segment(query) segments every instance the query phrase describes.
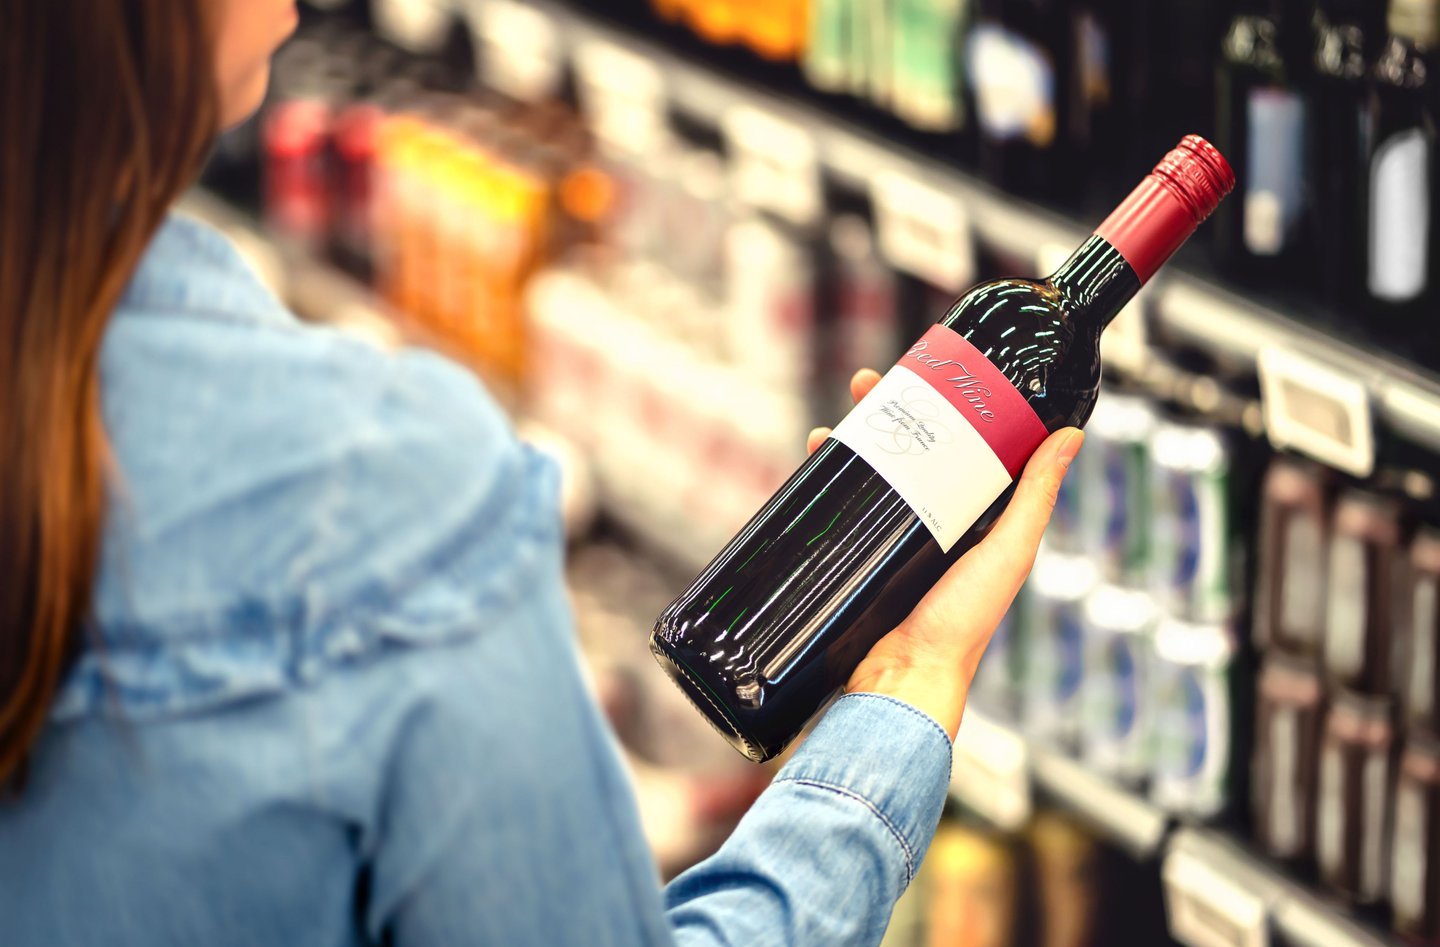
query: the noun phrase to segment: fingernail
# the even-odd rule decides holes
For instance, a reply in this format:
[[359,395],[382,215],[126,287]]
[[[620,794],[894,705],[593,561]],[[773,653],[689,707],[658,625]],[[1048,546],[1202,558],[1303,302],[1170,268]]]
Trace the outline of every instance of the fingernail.
[[1071,429],[1064,437],[1058,447],[1057,460],[1062,469],[1068,468],[1078,453],[1084,441],[1084,433],[1077,429]]
[[807,437],[807,444],[818,439],[823,439],[829,435],[830,429],[825,427],[816,427],[811,430]]

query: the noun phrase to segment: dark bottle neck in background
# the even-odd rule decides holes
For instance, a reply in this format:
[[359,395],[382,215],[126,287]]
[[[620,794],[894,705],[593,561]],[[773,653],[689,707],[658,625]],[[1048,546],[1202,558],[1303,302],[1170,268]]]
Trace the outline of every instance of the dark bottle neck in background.
[[1067,321],[1077,331],[1100,333],[1138,292],[1141,287],[1141,281],[1119,250],[1098,235],[1093,235],[1046,280],[1057,292]]

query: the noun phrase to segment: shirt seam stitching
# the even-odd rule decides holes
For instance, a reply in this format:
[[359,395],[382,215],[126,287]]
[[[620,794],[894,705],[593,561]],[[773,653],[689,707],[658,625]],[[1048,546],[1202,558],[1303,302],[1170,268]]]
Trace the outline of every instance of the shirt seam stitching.
[[941,725],[934,718],[917,708],[905,702],[890,696],[872,692],[858,691],[842,696],[837,704],[853,698],[865,698],[883,701],[894,705],[911,714],[920,718],[931,727],[940,733],[947,745],[953,745],[951,738]]
[[903,851],[905,860],[905,880],[907,887],[913,879],[915,857],[913,849],[898,826],[886,815],[878,805],[859,793],[846,787],[808,777],[792,776],[783,776],[774,781],[778,783],[793,783],[828,791],[859,803],[875,815],[887,829]]

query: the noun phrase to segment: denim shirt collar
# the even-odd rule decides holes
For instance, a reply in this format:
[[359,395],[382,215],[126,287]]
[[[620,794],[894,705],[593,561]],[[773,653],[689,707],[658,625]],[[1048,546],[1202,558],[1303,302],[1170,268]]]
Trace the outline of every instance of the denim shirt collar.
[[295,318],[252,270],[236,247],[219,232],[185,213],[173,212],[157,231],[124,292],[113,316],[117,321],[137,312],[211,316],[248,322],[295,323]]

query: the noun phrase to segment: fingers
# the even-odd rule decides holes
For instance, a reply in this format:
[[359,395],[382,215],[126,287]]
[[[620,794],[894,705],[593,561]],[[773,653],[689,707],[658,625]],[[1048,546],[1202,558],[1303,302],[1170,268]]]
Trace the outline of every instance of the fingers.
[[[850,382],[850,391],[853,400],[857,403],[870,392],[881,379],[880,373],[872,369],[861,369],[855,373]],[[829,435],[831,429],[827,427],[817,427],[810,432],[807,438],[807,454],[813,454]]]
[[850,381],[850,390],[853,400],[858,403],[870,392],[881,379],[881,374],[873,369],[867,369],[858,370]]
[[986,537],[947,572],[923,603],[944,613],[948,622],[958,620],[957,608],[992,628],[991,619],[998,622],[1031,569],[1042,535],[1050,519],[1061,483],[1083,441],[1083,432],[1068,427],[1049,436],[1028,462],[1009,505]]

